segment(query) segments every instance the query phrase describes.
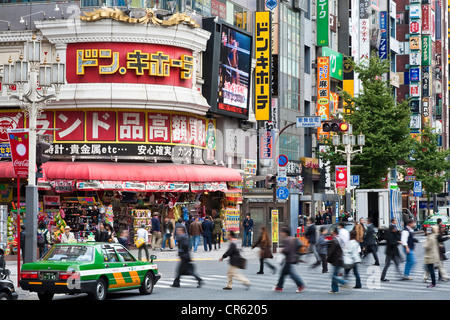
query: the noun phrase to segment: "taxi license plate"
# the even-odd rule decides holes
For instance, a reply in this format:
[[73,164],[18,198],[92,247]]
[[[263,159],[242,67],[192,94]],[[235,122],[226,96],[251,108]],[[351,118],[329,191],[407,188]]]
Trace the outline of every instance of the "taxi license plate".
[[56,273],[52,272],[44,272],[42,275],[42,279],[45,280],[56,280]]

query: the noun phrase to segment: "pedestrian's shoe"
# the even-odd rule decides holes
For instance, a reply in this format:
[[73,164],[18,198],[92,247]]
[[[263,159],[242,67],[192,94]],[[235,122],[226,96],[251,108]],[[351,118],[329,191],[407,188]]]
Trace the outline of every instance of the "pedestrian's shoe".
[[380,264],[376,262],[377,263],[372,264],[375,266],[379,266]]
[[381,279],[381,281],[385,282],[389,282],[389,280],[384,278],[385,279]]
[[328,270],[322,270],[322,273],[328,273]]
[[332,290],[328,292],[331,294],[338,294],[338,291],[334,291]]
[[256,273],[258,274],[264,274],[264,272],[263,271],[259,271],[259,272]]
[[223,290],[232,290],[232,288],[230,287],[224,287]]
[[203,280],[199,280],[198,283],[197,289],[198,288],[200,288],[202,286],[203,282]]
[[245,285],[245,289],[246,291],[250,289],[250,283],[246,284]]
[[432,284],[430,285],[428,285],[427,288],[433,288],[437,286]]
[[305,286],[299,286],[296,291],[296,293],[300,293],[304,291],[306,288]]
[[413,280],[413,278],[409,276],[404,275],[403,278],[403,280]]
[[361,286],[354,286],[353,289],[360,289],[363,287]]
[[176,285],[172,284],[171,287],[178,288],[180,287],[180,285]]
[[273,291],[278,292],[282,292],[282,288],[280,288],[276,286]]

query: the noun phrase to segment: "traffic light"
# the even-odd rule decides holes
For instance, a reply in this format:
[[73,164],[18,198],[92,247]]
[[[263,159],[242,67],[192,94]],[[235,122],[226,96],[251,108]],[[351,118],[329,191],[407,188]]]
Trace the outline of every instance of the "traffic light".
[[273,188],[273,185],[276,181],[276,175],[268,174],[267,173],[265,180],[265,187],[269,189]]
[[343,120],[338,119],[334,119],[330,121],[322,121],[322,130],[325,132],[344,132],[348,131],[349,126],[348,123],[341,121]]
[[49,149],[51,145],[48,143],[44,141],[38,141],[36,145],[36,158],[37,172],[42,172],[42,164],[49,161],[50,160],[50,156],[44,153],[46,151],[45,150]]

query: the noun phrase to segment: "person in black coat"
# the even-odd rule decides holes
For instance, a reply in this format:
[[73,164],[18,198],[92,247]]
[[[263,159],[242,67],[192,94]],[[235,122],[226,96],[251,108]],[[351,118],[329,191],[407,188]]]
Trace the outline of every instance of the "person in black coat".
[[194,266],[190,257],[189,248],[189,238],[185,231],[185,228],[181,227],[177,227],[176,234],[178,246],[178,253],[180,257],[180,262],[178,266],[176,278],[175,278],[171,287],[180,287],[180,281],[181,275],[190,275],[194,277],[198,282],[197,288],[201,287],[203,280],[196,274]]
[[202,234],[204,242],[204,250],[207,251],[209,246],[209,251],[213,250],[212,249],[212,238],[213,234],[214,224],[212,221],[210,216],[206,216],[204,222],[203,220],[202,225],[203,232]]
[[372,253],[375,260],[375,261],[374,265],[378,265],[379,267],[379,260],[377,254],[377,246],[376,231],[375,227],[371,218],[368,218],[368,223],[366,233],[364,239],[364,246],[365,250],[364,257],[368,255],[370,252]]
[[102,223],[100,223],[96,232],[95,233],[95,241],[98,242],[108,242],[108,233],[105,228],[105,225]]
[[401,242],[400,241],[400,235],[398,230],[396,226],[397,221],[394,217],[391,221],[389,228],[386,234],[386,253],[385,251],[386,256],[385,265],[382,272],[381,277],[381,281],[390,281],[385,278],[388,269],[392,261],[395,263],[396,269],[402,279],[403,275],[399,268],[400,264],[400,255],[399,251],[398,246]]
[[305,237],[308,239],[309,243],[308,251],[313,253],[316,259],[316,263],[312,265],[312,267],[316,267],[321,264],[321,259],[317,251],[316,246],[317,239],[316,232],[316,226],[314,225],[314,221],[311,217],[307,217],[307,225],[305,233]]
[[333,267],[333,273],[332,277],[331,290],[329,293],[339,293],[339,284],[344,286],[348,286],[348,282],[343,278],[339,277],[340,269],[343,265],[343,251],[338,236],[339,232],[337,228],[332,230],[332,234],[333,238],[330,243],[327,253],[327,260]]

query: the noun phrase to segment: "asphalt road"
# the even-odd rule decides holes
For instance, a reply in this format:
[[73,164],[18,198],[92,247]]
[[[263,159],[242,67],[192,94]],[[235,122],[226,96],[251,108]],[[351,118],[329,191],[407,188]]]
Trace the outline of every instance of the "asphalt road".
[[[156,285],[152,294],[147,296],[139,294],[138,290],[133,290],[109,294],[107,299],[111,301],[128,301],[151,300],[192,302],[213,301],[219,302],[228,301],[250,300],[255,302],[267,300],[276,301],[288,300],[292,301],[299,300],[321,301],[328,300],[402,300],[406,301],[415,300],[445,300],[449,298],[450,288],[450,282],[439,282],[435,288],[427,288],[427,283],[423,283],[423,251],[421,243],[416,246],[417,263],[411,275],[415,279],[407,281],[400,280],[393,265],[389,268],[387,277],[391,282],[381,282],[380,277],[384,264],[385,254],[385,247],[382,243],[377,250],[381,266],[373,266],[374,261],[372,255],[367,256],[359,266],[363,289],[341,289],[339,294],[330,294],[331,284],[331,273],[323,274],[320,266],[316,268],[309,267],[315,258],[311,255],[306,256],[307,263],[300,263],[295,266],[295,270],[306,284],[306,290],[301,293],[296,293],[296,286],[290,278],[286,278],[283,292],[272,292],[278,278],[278,272],[274,275],[267,266],[263,275],[256,274],[259,268],[258,249],[243,248],[243,254],[248,260],[248,267],[241,273],[251,281],[250,289],[246,290],[243,284],[235,280],[233,284],[233,289],[229,291],[221,289],[226,285],[228,264],[227,260],[221,262],[217,259],[222,255],[227,246],[226,242],[220,250],[214,250],[206,253],[201,247],[198,253],[192,253],[197,272],[204,281],[202,288],[197,288],[197,282],[192,276],[182,276],[180,289],[170,287],[175,276],[175,271],[178,264],[176,250],[160,252],[156,252],[158,268],[162,276],[160,281]],[[87,295],[81,294],[76,296],[62,295],[55,295],[54,300],[88,301]],[[37,300],[37,295],[18,289],[20,300]],[[9,261],[7,265],[12,271],[12,280],[16,282],[15,272],[16,263]],[[279,266],[283,256],[278,252],[271,261],[275,265]],[[450,275],[450,263],[446,262],[445,267]],[[421,242],[425,239],[423,235],[418,235],[417,239]],[[353,283],[354,278],[351,272],[349,280]],[[403,272],[404,262],[400,268]]]

